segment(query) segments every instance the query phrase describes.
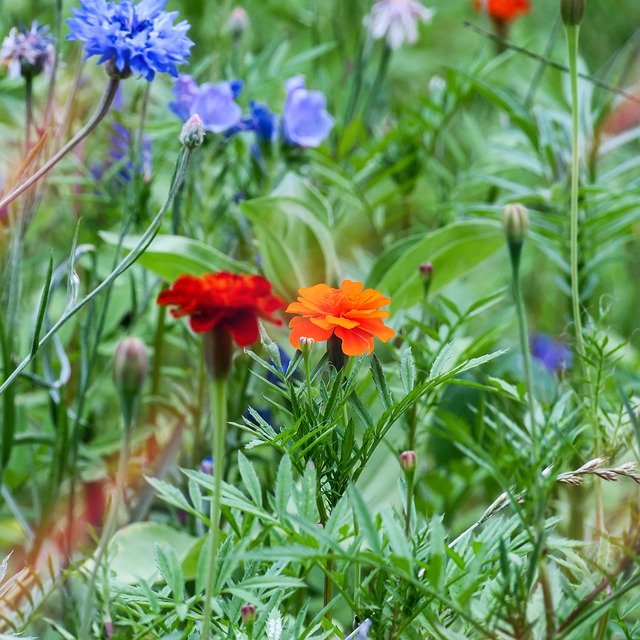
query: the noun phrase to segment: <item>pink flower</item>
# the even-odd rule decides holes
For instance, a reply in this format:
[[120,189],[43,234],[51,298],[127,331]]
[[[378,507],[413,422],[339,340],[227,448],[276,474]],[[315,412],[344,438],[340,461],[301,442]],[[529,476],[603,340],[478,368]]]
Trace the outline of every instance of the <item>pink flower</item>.
[[365,18],[365,25],[374,39],[386,38],[387,45],[393,50],[398,49],[405,41],[412,44],[418,40],[418,21],[427,22],[431,20],[434,12],[424,6],[416,0],[378,0],[373,6],[371,12]]

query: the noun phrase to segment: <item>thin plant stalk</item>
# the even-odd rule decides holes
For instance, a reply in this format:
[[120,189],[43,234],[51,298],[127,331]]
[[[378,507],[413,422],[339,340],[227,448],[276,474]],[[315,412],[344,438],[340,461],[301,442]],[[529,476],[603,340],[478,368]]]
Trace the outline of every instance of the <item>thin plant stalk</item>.
[[115,529],[119,510],[123,500],[132,429],[135,421],[135,413],[131,412],[126,415],[123,411],[123,437],[119,457],[115,488],[105,525],[102,532],[95,557],[95,563],[89,578],[83,609],[80,638],[89,638],[93,600],[97,576]]
[[519,262],[512,262],[513,272],[513,291],[518,321],[520,346],[524,367],[526,392],[528,408],[530,419],[530,430],[532,441],[536,455],[538,455],[539,436],[536,423],[535,414],[535,405],[531,357],[529,345],[529,336],[526,312],[522,291],[520,275],[520,267]]
[[120,79],[110,77],[104,94],[99,105],[94,114],[84,127],[37,171],[20,185],[12,189],[0,202],[0,209],[2,209],[23,193],[45,175],[65,156],[93,131],[108,112],[114,98]]
[[[583,370],[591,402],[591,417],[593,429],[594,445],[594,457],[600,457],[602,448],[601,438],[597,415],[597,404],[593,388],[590,369],[587,363],[580,304],[579,259],[579,173],[580,169],[579,154],[579,104],[577,63],[578,59],[579,25],[566,25],[565,29],[567,38],[570,75],[571,95],[572,129],[571,197],[570,212],[570,256],[572,308],[576,338],[576,348]],[[597,536],[603,531],[604,526],[603,505],[601,487],[597,482],[595,488],[595,527]]]
[[31,74],[25,75],[25,112],[26,110],[25,119],[25,157],[27,156],[30,146],[30,141],[33,118],[33,78]]
[[211,387],[212,395],[214,422],[213,427],[212,452],[214,484],[210,510],[211,525],[209,535],[209,553],[207,575],[207,581],[205,591],[205,602],[201,635],[201,640],[208,640],[211,623],[212,600],[217,576],[217,556],[221,535],[220,525],[221,505],[221,493],[224,462],[225,437],[227,418],[227,375],[213,378]]
[[62,316],[40,340],[30,354],[22,360],[0,386],[0,395],[10,386],[26,368],[41,348],[48,343],[59,330],[65,324],[79,311],[98,295],[108,288],[111,284],[135,262],[151,243],[157,232],[163,219],[183,181],[190,161],[192,150],[185,148],[179,157],[172,185],[166,200],[160,210],[134,248],[96,288],[66,311]]

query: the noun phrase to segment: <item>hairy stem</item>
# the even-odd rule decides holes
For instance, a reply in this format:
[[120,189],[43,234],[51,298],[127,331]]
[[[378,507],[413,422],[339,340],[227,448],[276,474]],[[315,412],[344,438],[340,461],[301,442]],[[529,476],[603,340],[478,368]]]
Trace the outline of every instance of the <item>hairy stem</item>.
[[95,289],[65,312],[62,316],[40,340],[36,349],[22,360],[0,386],[0,395],[10,386],[26,368],[41,348],[50,341],[63,325],[92,300],[106,289],[137,260],[150,244],[155,236],[161,224],[163,218],[184,179],[192,151],[185,148],[178,159],[175,176],[170,191],[164,204],[134,248],[118,265]]
[[209,552],[207,578],[204,600],[205,604],[201,634],[201,640],[208,640],[211,621],[212,601],[217,575],[217,555],[220,539],[221,488],[224,465],[224,456],[227,415],[227,376],[220,376],[213,379],[211,387],[214,417],[212,445],[212,456],[214,471],[214,485],[210,513],[211,524],[209,536]]
[[[576,338],[576,348],[583,370],[591,403],[591,417],[594,441],[594,457],[600,457],[602,446],[597,414],[597,402],[592,382],[591,371],[587,362],[581,314],[580,299],[579,264],[579,205],[578,201],[579,193],[579,114],[578,75],[577,66],[578,56],[579,26],[566,26],[571,87],[572,137],[571,190],[570,223],[570,255],[572,308]],[[597,482],[595,488],[595,524],[596,534],[600,535],[604,527],[603,507],[601,487]]]
[[93,604],[93,597],[97,576],[115,529],[119,509],[123,498],[132,428],[136,416],[131,412],[123,413],[124,419],[122,445],[120,451],[114,494],[110,506],[106,522],[101,535],[95,558],[95,563],[90,576],[85,597],[82,617],[80,638],[90,638],[89,633],[91,621]]
[[107,87],[100,103],[95,113],[86,125],[61,149],[56,153],[37,171],[20,185],[12,189],[0,202],[0,210],[6,206],[28,189],[51,170],[59,161],[71,151],[85,138],[92,132],[108,112],[115,95],[120,80],[116,78],[110,78]]

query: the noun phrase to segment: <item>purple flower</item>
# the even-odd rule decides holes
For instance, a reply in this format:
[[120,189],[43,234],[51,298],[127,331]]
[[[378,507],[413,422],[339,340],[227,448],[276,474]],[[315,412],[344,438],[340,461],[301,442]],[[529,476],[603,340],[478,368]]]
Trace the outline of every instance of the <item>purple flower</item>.
[[44,70],[51,70],[55,55],[54,38],[49,34],[49,26],[41,26],[37,21],[33,21],[29,30],[24,26],[12,28],[8,36],[4,39],[0,52],[0,64],[8,67],[9,77],[16,78],[20,76],[36,76]]
[[304,147],[317,147],[323,142],[330,132],[334,125],[334,119],[326,110],[326,98],[320,91],[306,91],[304,78],[300,75],[289,79],[286,84],[287,94],[282,118],[283,136],[287,143]]
[[213,475],[214,467],[213,459],[209,456],[204,458],[201,462],[199,467],[199,471],[204,474]]
[[118,179],[126,183],[130,182],[133,170],[143,175],[145,182],[150,182],[152,169],[152,141],[147,135],[143,136],[141,143],[140,163],[136,165],[130,160],[132,140],[130,131],[115,120],[112,124],[112,133],[109,139],[110,145],[107,155],[107,160],[102,166],[98,165],[92,167],[91,172],[97,180],[101,179],[105,171],[114,166],[119,166],[120,168],[117,174]]
[[242,89],[243,81],[235,80],[215,84],[205,83],[199,86],[192,77],[181,73],[172,90],[177,100],[169,104],[170,109],[180,118],[185,121],[190,117],[197,114],[201,119],[205,130],[215,133],[220,133],[230,130],[240,122],[242,111],[235,101]]
[[81,9],[71,9],[75,17],[67,20],[71,33],[67,36],[67,40],[79,40],[84,42],[87,58],[96,55],[100,56],[98,64],[109,62],[122,78],[132,73],[138,73],[148,81],[153,80],[156,72],[165,72],[178,77],[177,65],[184,64],[194,43],[185,35],[190,27],[186,20],[174,25],[174,21],[178,13],[162,11],[168,0],[142,0],[136,5],[130,0],[123,0],[119,3],[102,0],[81,0]]
[[549,371],[555,373],[566,369],[571,366],[572,356],[571,352],[564,342],[558,340],[554,340],[549,336],[542,334],[531,336],[530,344],[533,357],[537,360]]
[[245,130],[251,131],[255,132],[256,136],[259,140],[272,141],[276,139],[278,135],[279,123],[279,116],[269,110],[269,108],[264,104],[252,101],[250,103],[250,113],[244,116],[242,120],[245,125]]

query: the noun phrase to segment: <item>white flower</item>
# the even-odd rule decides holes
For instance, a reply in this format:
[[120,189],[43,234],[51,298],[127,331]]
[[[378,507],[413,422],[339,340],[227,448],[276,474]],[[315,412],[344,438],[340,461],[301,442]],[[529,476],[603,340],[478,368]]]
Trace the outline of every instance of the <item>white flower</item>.
[[416,0],[378,0],[373,6],[371,12],[365,18],[364,22],[371,35],[375,39],[380,39],[386,36],[387,45],[393,50],[397,49],[406,41],[411,44],[415,43],[418,38],[418,21],[429,22],[434,14],[433,10],[426,8]]

